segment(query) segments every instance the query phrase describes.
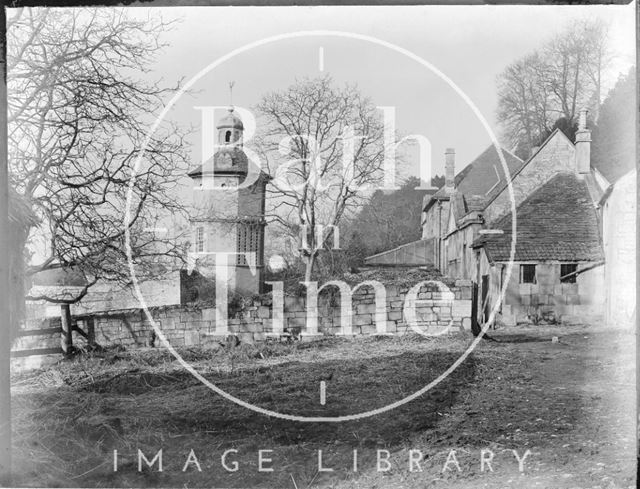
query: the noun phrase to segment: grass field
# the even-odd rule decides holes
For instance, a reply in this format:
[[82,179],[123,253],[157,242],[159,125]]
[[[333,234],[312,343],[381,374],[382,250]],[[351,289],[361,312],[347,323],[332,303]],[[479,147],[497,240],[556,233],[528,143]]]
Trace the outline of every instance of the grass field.
[[[301,423],[258,414],[222,398],[185,371],[166,350],[113,351],[63,362],[41,371],[13,376],[15,484],[21,486],[76,487],[153,486],[182,487],[334,487],[339,488],[512,487],[633,487],[635,467],[634,436],[634,336],[630,333],[595,331],[580,327],[506,330],[495,334],[499,342],[484,342],[444,381],[424,395],[389,412],[362,419],[337,423]],[[386,406],[420,389],[445,371],[469,345],[472,339],[463,335],[435,339],[408,336],[348,339],[329,338],[313,343],[242,345],[233,349],[181,350],[183,357],[211,382],[240,399],[266,409],[299,416],[336,416],[359,413]],[[163,471],[138,469],[138,448],[150,460],[162,448]],[[492,456],[491,467],[481,471],[480,458]],[[326,404],[320,403],[320,382],[326,384]],[[520,458],[529,450],[521,473],[513,449]],[[114,450],[118,452],[118,471],[113,471]],[[227,450],[226,465],[227,471],[220,458]],[[357,468],[354,472],[354,449],[357,453]],[[560,336],[560,342],[552,343],[551,336]]]

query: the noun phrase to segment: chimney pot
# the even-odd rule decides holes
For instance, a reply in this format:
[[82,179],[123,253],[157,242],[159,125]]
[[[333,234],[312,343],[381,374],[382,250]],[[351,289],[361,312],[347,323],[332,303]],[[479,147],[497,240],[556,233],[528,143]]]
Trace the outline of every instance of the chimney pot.
[[578,127],[575,138],[575,150],[576,172],[581,175],[586,174],[590,172],[590,154],[591,134],[591,130],[587,128],[587,118],[588,110],[583,108],[580,112],[579,116]]
[[582,131],[587,129],[587,121],[588,109],[584,108],[580,110],[579,115],[579,119],[578,130]]

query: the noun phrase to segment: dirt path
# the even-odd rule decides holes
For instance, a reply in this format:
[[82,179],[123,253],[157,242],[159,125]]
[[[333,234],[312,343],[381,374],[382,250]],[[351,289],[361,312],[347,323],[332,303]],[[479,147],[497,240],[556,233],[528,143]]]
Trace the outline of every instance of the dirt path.
[[[408,471],[407,450],[398,452],[393,473],[375,474],[340,484],[338,488],[373,487],[421,488],[425,487],[472,488],[590,488],[635,487],[635,443],[634,439],[635,387],[635,335],[628,333],[595,331],[575,327],[568,335],[553,329],[497,333],[500,344],[485,344],[476,353],[483,371],[471,386],[463,401],[455,406],[435,432],[416,436],[409,446],[421,448],[426,458],[421,465],[422,472]],[[482,450],[490,450],[494,455],[492,466],[481,466]],[[521,457],[529,450],[522,472],[512,449]],[[446,464],[452,448],[461,470],[453,463]],[[510,358],[504,363],[496,353],[507,350]],[[559,343],[549,341],[552,336],[559,336]]]

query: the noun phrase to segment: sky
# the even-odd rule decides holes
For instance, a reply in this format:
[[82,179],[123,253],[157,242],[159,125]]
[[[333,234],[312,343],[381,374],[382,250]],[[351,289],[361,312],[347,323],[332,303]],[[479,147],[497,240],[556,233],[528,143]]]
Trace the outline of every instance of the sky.
[[[489,132],[478,116],[485,119],[489,128],[499,138],[500,129],[495,116],[497,104],[496,77],[508,64],[538,48],[573,19],[601,18],[610,25],[610,46],[617,54],[605,83],[611,87],[620,72],[626,72],[635,60],[634,4],[598,6],[405,6],[368,7],[173,7],[152,9],[166,19],[179,21],[162,38],[168,45],[158,59],[151,74],[169,83],[181,78],[187,83],[217,60],[251,43],[258,44],[239,53],[202,75],[191,87],[191,93],[181,96],[172,107],[168,117],[196,128],[192,136],[194,166],[201,159],[201,112],[194,107],[207,105],[228,106],[230,99],[228,84],[233,81],[233,105],[250,110],[266,92],[286,89],[298,79],[328,73],[339,83],[354,83],[378,106],[395,106],[396,129],[403,135],[421,135],[431,142],[432,174],[443,174],[445,148],[454,147],[456,152],[456,171],[460,170],[491,143]],[[296,32],[327,30],[372,37],[400,48],[402,52],[362,39],[324,35],[286,38],[264,44],[257,41]],[[418,173],[417,150],[413,150],[412,172]],[[148,8],[138,7],[134,15],[146,16]],[[216,119],[223,115],[223,110],[216,113]],[[411,57],[423,60],[430,68]],[[453,88],[456,84],[463,96]]]
[[[176,22],[162,37],[165,47],[146,76],[161,80],[169,86],[182,79],[187,85],[195,76],[202,75],[171,107],[167,117],[180,124],[195,128],[189,139],[192,144],[192,167],[201,164],[201,113],[197,106],[227,106],[230,102],[228,83],[234,81],[233,103],[236,107],[250,109],[268,92],[285,89],[300,78],[329,74],[339,83],[355,83],[377,106],[394,107],[398,133],[405,135],[420,135],[431,143],[432,176],[444,174],[444,148],[455,147],[458,172],[491,144],[490,132],[501,135],[495,116],[497,104],[496,78],[508,64],[538,48],[548,39],[574,19],[600,18],[610,25],[610,47],[617,55],[605,83],[612,87],[619,73],[626,73],[635,60],[635,4],[598,6],[405,6],[381,7],[360,6],[338,7],[127,7],[131,15],[145,20],[150,12]],[[344,36],[321,35],[289,37],[267,43],[260,41],[273,36],[287,36],[297,31],[340,31]],[[414,151],[410,173],[418,175],[418,158]],[[225,55],[228,59],[211,70],[212,64]],[[362,36],[376,38],[378,43],[365,40]]]

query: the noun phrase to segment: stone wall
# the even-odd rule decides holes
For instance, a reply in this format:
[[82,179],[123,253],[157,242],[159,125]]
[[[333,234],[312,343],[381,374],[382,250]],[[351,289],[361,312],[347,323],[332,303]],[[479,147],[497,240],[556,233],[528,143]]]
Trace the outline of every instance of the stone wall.
[[[441,270],[445,270],[444,251],[442,248],[438,248],[440,240],[447,230],[448,219],[450,210],[450,200],[444,200],[435,203],[428,211],[422,213],[422,239],[427,240],[432,242],[433,254],[433,261],[437,268]],[[423,204],[423,209],[426,203],[432,196],[426,195]]]
[[477,263],[474,250],[470,247],[474,241],[478,236],[481,228],[480,224],[473,223],[451,234],[444,240],[443,244],[445,248],[447,261],[445,272],[446,276],[458,279],[470,279],[475,280],[477,273]]
[[[540,321],[571,323],[601,323],[603,319],[604,305],[604,297],[602,291],[604,275],[604,267],[598,267],[578,275],[575,283],[560,283],[560,263],[554,262],[536,263],[536,283],[519,283],[520,262],[515,262],[512,271],[511,279],[507,286],[504,303],[502,307],[502,319],[504,323],[510,325]],[[578,269],[586,268],[594,264],[588,262],[578,263]]]
[[[151,308],[150,312],[155,322],[173,346],[206,346],[226,338],[229,334],[236,335],[240,342],[250,343],[265,340],[270,337],[290,336],[305,338],[310,320],[316,320],[319,335],[338,335],[343,333],[340,303],[340,297],[335,288],[320,292],[316,316],[308,312],[305,297],[285,296],[282,318],[282,332],[274,333],[273,304],[270,296],[247,300],[244,304],[230,304],[226,333],[216,323],[216,307],[172,306]],[[427,334],[438,334],[448,329],[452,331],[471,330],[471,299],[472,289],[470,281],[459,280],[442,287],[429,283],[415,288],[416,296],[415,309],[417,329]],[[411,303],[406,297],[411,285],[387,285],[384,305],[376,306],[374,288],[367,286],[362,286],[353,291],[351,313],[352,335],[403,334],[412,330],[407,323],[405,303]],[[152,325],[142,309],[130,309],[93,315],[97,343],[103,346],[118,345],[129,347],[157,346],[161,343],[154,335]],[[383,331],[379,331],[376,319],[382,311],[384,315]],[[59,345],[59,337],[52,339]]]

